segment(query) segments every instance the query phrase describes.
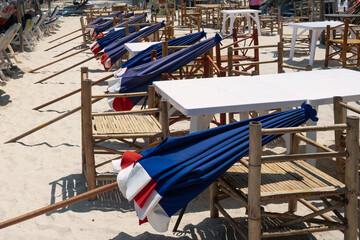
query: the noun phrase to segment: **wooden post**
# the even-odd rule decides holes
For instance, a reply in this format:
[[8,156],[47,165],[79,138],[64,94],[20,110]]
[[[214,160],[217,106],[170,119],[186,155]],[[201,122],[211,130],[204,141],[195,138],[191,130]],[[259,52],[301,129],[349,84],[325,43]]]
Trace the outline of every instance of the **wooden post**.
[[[297,135],[293,133],[291,134],[290,135],[290,154],[295,154],[299,153],[299,147],[300,139],[296,136]],[[288,203],[288,212],[291,213],[295,213],[297,210],[297,199],[295,198],[291,198]]]
[[155,106],[155,87],[153,85],[149,85],[148,88],[148,108],[154,108]]
[[127,37],[130,33],[129,32],[129,28],[128,24],[125,25],[126,31],[126,35]]
[[330,56],[330,43],[329,45],[330,36],[331,32],[330,27],[331,26],[327,25],[326,32],[326,44],[325,61],[324,65],[327,69],[328,65]]
[[[85,168],[86,160],[85,147],[84,130],[84,126],[85,125],[81,124],[81,133],[82,139],[81,143],[82,145],[81,154],[82,162],[81,167],[82,165],[82,172],[85,176]],[[88,68],[86,67],[81,67],[81,85],[83,89],[83,84],[85,79],[88,79]],[[86,100],[87,99],[82,99],[85,97],[83,93],[81,96],[81,106],[83,110],[83,104]],[[81,111],[81,123],[85,122],[84,121],[84,111]]]
[[170,134],[169,129],[169,122],[168,109],[167,102],[165,100],[161,100],[160,103],[160,107],[161,113],[160,115],[161,119],[162,131],[163,135],[163,139],[168,138]]
[[[258,32],[256,28],[253,29],[254,42],[254,46],[255,46],[259,45],[258,34]],[[254,48],[254,55],[255,61],[260,61],[259,58],[259,48]],[[260,64],[256,64],[255,67],[255,71],[259,73],[260,73]]]
[[215,182],[211,184],[209,190],[210,188],[210,217],[213,218],[218,218],[219,216],[219,212],[217,208],[215,207],[215,203],[219,202],[218,201],[217,197],[218,193],[218,183],[216,180]]
[[249,131],[249,167],[248,184],[249,182],[248,191],[248,240],[257,240],[261,239],[261,219],[260,198],[261,176],[261,158],[262,144],[261,146],[262,138],[262,132],[261,123],[257,122],[250,122]]
[[208,55],[209,57],[209,51],[205,53],[203,57],[204,61],[204,78],[209,78],[210,76],[210,63],[207,57]]
[[284,72],[283,69],[283,45],[281,41],[280,42],[279,41],[277,45],[278,51],[278,73],[282,73]]
[[167,41],[163,41],[162,44],[162,58],[168,55],[168,42]]
[[[211,79],[214,75],[214,68],[212,64],[211,65],[208,58],[207,61],[207,62],[209,66],[209,76]],[[209,54],[208,56],[213,60],[213,48],[209,50]]]
[[345,217],[347,220],[348,227],[345,231],[345,240],[357,239],[358,215],[358,210],[357,212],[358,204],[357,196],[358,191],[359,179],[358,171],[359,167],[359,117],[349,116],[347,119],[347,123],[349,126],[346,137],[346,148],[349,153],[349,157],[346,158],[345,179],[345,184],[348,191],[345,196],[347,201],[346,200],[344,209]]
[[83,47],[84,47],[88,46],[85,44],[87,43],[86,36],[86,31],[85,26],[84,19],[82,16],[80,19],[82,33],[83,41]]
[[[95,168],[94,147],[94,143],[92,129],[92,119],[91,115],[92,111],[91,94],[91,80],[86,79],[82,81],[82,111],[83,120],[82,125],[84,132],[84,136],[83,134],[85,149],[86,164],[87,180],[88,190],[92,190],[96,188],[96,181],[95,177],[96,175]],[[96,200],[96,196],[89,198],[89,200]]]
[[233,66],[233,49],[234,48],[230,47],[228,49],[228,76],[233,76],[232,72]]
[[[319,4],[320,6],[319,11],[319,15],[320,21],[325,21],[325,1],[323,0],[318,1],[320,2]],[[325,38],[325,32],[323,31],[320,36],[320,42],[321,44],[325,44],[326,39]]]
[[151,61],[153,61],[157,60],[157,51],[155,50],[151,50]]
[[[344,108],[338,103],[343,101],[343,98],[338,96],[333,97],[334,117],[334,123],[337,124],[344,123]],[[344,182],[345,171],[343,158],[336,158],[336,167],[337,179],[341,181],[342,182]],[[335,133],[335,151],[344,151],[345,149],[343,145],[342,144],[342,140],[343,132],[340,130],[336,130]]]
[[217,44],[216,47],[216,63],[219,68],[220,70],[221,68],[221,53],[220,44]]
[[22,22],[21,5],[20,0],[17,0],[17,19],[20,24],[19,33],[20,52],[23,52],[24,51],[23,30],[21,23]]
[[346,68],[347,67],[347,63],[346,59],[348,44],[347,46],[348,39],[348,35],[347,37],[349,26],[349,18],[346,18],[345,21],[344,31],[342,47],[342,52],[341,56],[342,60],[342,68]]

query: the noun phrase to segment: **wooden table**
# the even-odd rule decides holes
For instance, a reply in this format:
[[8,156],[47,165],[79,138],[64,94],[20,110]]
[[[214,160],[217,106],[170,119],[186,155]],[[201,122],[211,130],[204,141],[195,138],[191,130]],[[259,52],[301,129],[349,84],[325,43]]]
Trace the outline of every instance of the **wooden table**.
[[[310,48],[310,56],[309,65],[313,65],[314,61],[316,46],[317,40],[318,40],[320,36],[322,31],[326,29],[327,25],[330,25],[330,27],[334,27],[343,24],[343,22],[337,21],[321,21],[317,22],[307,22],[291,23],[290,22],[288,26],[293,28],[292,38],[291,43],[290,54],[289,58],[292,59],[294,56],[295,47],[296,39],[305,32],[308,31],[312,31],[311,43]],[[298,29],[301,29],[300,33],[298,33]]]

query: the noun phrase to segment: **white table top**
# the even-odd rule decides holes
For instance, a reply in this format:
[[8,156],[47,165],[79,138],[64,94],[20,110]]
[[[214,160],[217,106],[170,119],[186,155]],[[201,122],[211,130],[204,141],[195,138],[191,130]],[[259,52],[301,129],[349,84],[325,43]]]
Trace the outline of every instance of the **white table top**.
[[185,115],[191,116],[203,114],[211,114],[229,112],[238,112],[254,110],[262,110],[276,108],[294,107],[299,106],[306,100],[313,106],[332,103],[333,96],[342,96],[346,102],[360,100],[360,72],[346,69],[331,69],[329,70],[324,70],[305,72],[295,72],[280,74],[274,74],[255,76],[247,76],[184,80],[166,81],[157,81],[153,83],[157,92],[166,100]]
[[125,47],[129,52],[130,53],[137,53],[141,51],[146,49],[152,45],[153,45],[160,42],[138,42],[136,43],[125,43]]
[[250,9],[240,9],[236,10],[223,10],[220,12],[227,14],[236,14],[251,13],[258,13],[262,12],[260,10]]
[[324,29],[328,26],[326,25],[330,25],[330,27],[334,27],[343,24],[343,22],[339,21],[320,21],[316,22],[303,22],[293,23],[289,23],[288,26],[293,27],[308,29]]

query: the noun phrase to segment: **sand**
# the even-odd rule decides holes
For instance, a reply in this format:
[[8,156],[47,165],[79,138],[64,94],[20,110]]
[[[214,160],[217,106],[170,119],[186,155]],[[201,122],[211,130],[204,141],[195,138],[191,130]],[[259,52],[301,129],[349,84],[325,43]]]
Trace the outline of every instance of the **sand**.
[[[76,95],[38,111],[31,110],[32,108],[80,87],[80,66],[40,84],[33,83],[69,66],[92,56],[88,51],[33,73],[29,73],[30,70],[53,60],[53,56],[81,43],[81,38],[46,52],[44,50],[56,44],[48,41],[80,28],[79,17],[65,17],[59,29],[38,42],[35,51],[17,54],[22,63],[16,65],[20,68],[9,82],[0,89],[0,148],[1,157],[0,180],[1,185],[0,204],[0,221],[8,219],[82,193],[86,191],[85,180],[81,173],[81,157],[80,112],[76,113],[54,124],[28,136],[15,143],[2,144],[6,141],[24,132],[64,113],[80,105],[80,94]],[[223,218],[213,219],[209,218],[209,201],[207,190],[191,202],[176,234],[171,232],[177,217],[172,217],[168,231],[164,233],[155,232],[148,223],[138,226],[138,220],[132,205],[116,191],[101,196],[95,201],[84,201],[55,211],[28,221],[0,230],[0,239],[242,239]],[[96,60],[90,60],[85,64],[89,69],[89,79],[97,80],[108,74]],[[319,108],[320,124],[332,123],[332,105],[324,105]],[[343,239],[341,232],[334,231],[306,236],[298,239]],[[234,215],[244,214],[244,210],[239,203],[228,199],[229,212]],[[323,68],[324,49],[321,45],[316,54],[315,69]],[[319,141],[331,147],[334,143],[332,135],[320,134]],[[286,53],[285,58],[286,62],[306,66],[308,55],[297,56],[296,61],[288,62]],[[265,44],[276,43],[279,37],[275,36],[261,36],[260,43]],[[265,209],[287,209],[287,204],[267,204]],[[275,73],[275,65],[263,66],[261,74]],[[328,161],[324,164],[318,163],[319,167],[327,167],[329,171],[334,171],[334,161]],[[93,88],[93,93],[102,93],[106,88],[106,83]],[[108,109],[107,102],[100,102],[95,108]],[[271,150],[278,152],[284,151],[283,143]],[[266,56],[273,58],[273,54],[268,50]],[[70,36],[56,42],[59,43],[71,38]],[[214,35],[214,30],[210,30],[209,36]],[[300,211],[306,211],[300,207]]]

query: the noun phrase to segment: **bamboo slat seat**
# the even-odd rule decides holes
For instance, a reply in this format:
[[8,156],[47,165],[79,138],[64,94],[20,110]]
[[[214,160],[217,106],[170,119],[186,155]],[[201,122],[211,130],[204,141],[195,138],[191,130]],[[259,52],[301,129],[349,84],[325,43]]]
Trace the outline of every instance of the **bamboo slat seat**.
[[[295,162],[277,163],[273,163],[263,164],[261,170],[261,201],[277,200],[287,198],[290,196],[303,197],[310,195],[316,197],[337,195],[346,192],[345,185],[339,181],[333,178],[316,168],[303,161],[293,161]],[[241,164],[236,164],[229,169],[222,177],[227,183],[242,194],[246,199],[248,195],[248,167]]]
[[[347,117],[347,123],[340,123],[334,125],[275,129],[263,129],[260,122],[250,122],[249,147],[249,159],[243,158],[224,173],[210,188],[210,213],[213,218],[218,217],[220,212],[224,217],[244,239],[255,240],[271,237],[279,237],[308,234],[316,232],[339,230],[343,232],[345,240],[356,239],[358,222],[358,191],[359,181],[358,177],[359,159],[359,117]],[[286,134],[291,133],[290,154],[277,154],[262,156],[262,139],[265,135],[276,134]],[[313,166],[309,165],[305,160],[321,158],[343,158],[345,162],[344,177],[344,183],[332,177]],[[312,131],[338,131],[346,134],[344,148],[333,150],[304,136],[299,132],[309,132]],[[223,204],[223,200],[230,197],[239,201],[246,209],[245,216],[234,218],[228,213]],[[320,153],[299,153],[299,144],[301,140],[324,151]],[[272,203],[277,203],[281,201],[288,201],[288,208],[271,206],[266,208],[262,205]],[[297,211],[298,202],[311,211]],[[316,200],[316,205],[310,201]],[[283,239],[293,239],[288,237]]]
[[144,114],[128,114],[130,115],[100,116],[93,116],[93,134],[94,138],[111,138],[115,135],[121,134],[125,137],[132,137],[142,135],[142,136],[146,135],[155,137],[162,135],[162,129],[160,124],[156,118],[152,115]]

